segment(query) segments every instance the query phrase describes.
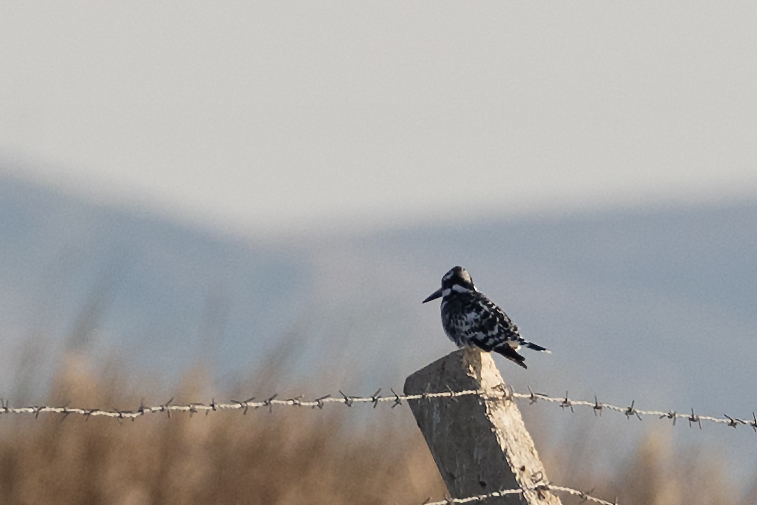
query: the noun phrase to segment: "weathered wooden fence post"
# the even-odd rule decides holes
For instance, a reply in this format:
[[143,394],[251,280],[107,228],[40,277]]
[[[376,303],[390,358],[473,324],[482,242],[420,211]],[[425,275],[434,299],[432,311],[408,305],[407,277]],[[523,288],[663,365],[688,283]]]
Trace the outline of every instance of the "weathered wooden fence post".
[[487,505],[526,503],[530,505],[560,505],[560,499],[543,488],[548,481],[544,469],[517,407],[513,400],[503,398],[504,382],[490,355],[470,348],[454,352],[407,377],[404,388],[405,395],[456,391],[481,390],[483,394],[454,397],[430,397],[410,401],[410,406],[452,498],[468,498],[507,489],[522,489],[524,493],[488,498]]

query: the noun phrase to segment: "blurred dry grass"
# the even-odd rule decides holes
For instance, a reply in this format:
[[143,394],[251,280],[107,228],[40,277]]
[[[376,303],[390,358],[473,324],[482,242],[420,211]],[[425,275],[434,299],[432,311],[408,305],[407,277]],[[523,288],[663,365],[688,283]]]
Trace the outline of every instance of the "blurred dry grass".
[[[112,420],[72,416],[62,421],[60,416],[2,420],[0,427],[0,504],[172,504],[205,503],[254,504],[293,503],[420,503],[430,495],[442,497],[445,490],[421,437],[412,429],[397,429],[399,412],[379,408],[366,426],[357,429],[346,426],[345,412],[335,409],[312,410],[303,408],[276,411],[254,410],[243,416],[238,412],[219,412],[209,416],[195,415],[149,416],[120,424]],[[55,381],[51,402],[96,406],[139,406],[140,399],[135,392],[146,388],[127,388],[122,376],[112,371],[90,371],[86,360],[71,355]],[[184,388],[177,395],[177,400],[205,398],[204,375],[200,370],[187,373]],[[162,394],[153,387],[151,393]]]
[[[428,451],[410,415],[405,407],[396,409],[376,408],[358,425],[349,422],[357,409],[294,409],[254,410],[243,416],[238,412],[220,412],[209,415],[146,416],[132,423],[95,418],[44,416],[32,422],[30,417],[3,418],[0,424],[0,504],[169,504],[212,503],[237,504],[312,503],[421,504],[426,498],[443,499],[445,490]],[[567,446],[542,447],[535,435],[552,482],[586,490],[593,489],[594,495],[626,504],[678,505],[755,503],[756,493],[735,499],[728,477],[713,457],[693,449],[685,453],[675,452],[667,436],[652,431],[633,454],[615,468],[596,468],[578,433]],[[133,380],[112,364],[94,370],[86,358],[70,352],[56,376],[49,404],[133,408],[147,390],[160,404],[168,394],[155,386],[155,381]],[[182,390],[175,393],[179,403],[211,398],[206,375],[200,368],[185,373]],[[580,503],[579,499],[563,496],[563,504]],[[253,381],[264,381],[271,371],[267,370]]]

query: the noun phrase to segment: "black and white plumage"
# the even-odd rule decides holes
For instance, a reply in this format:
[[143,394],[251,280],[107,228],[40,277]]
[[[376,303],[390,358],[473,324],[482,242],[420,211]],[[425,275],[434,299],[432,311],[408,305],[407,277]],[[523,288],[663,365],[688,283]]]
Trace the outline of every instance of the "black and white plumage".
[[425,299],[423,303],[442,297],[441,308],[442,325],[447,336],[459,347],[477,347],[487,352],[495,351],[526,369],[525,358],[516,351],[522,346],[538,351],[549,352],[546,348],[524,340],[520,335],[517,327],[499,307],[476,288],[469,273],[462,267],[456,266],[444,275],[442,279],[441,288]]

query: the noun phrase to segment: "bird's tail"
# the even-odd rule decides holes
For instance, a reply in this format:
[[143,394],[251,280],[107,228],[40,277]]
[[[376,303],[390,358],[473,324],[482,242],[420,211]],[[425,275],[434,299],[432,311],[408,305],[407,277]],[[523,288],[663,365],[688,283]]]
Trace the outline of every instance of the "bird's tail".
[[524,362],[525,358],[518,353],[515,349],[509,345],[505,344],[494,348],[493,351],[497,352],[525,369],[528,369]]
[[542,352],[551,353],[551,351],[550,351],[544,347],[541,346],[531,342],[524,341],[520,343],[523,346],[533,350]]

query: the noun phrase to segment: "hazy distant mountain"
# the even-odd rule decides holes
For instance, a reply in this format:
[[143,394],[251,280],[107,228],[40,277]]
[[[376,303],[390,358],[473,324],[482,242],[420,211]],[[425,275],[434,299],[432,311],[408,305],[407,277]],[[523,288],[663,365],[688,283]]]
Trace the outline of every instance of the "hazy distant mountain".
[[144,367],[173,372],[201,357],[212,363],[217,361],[240,368],[271,346],[259,344],[290,329],[297,318],[309,293],[310,273],[305,257],[296,249],[277,249],[217,235],[150,216],[87,203],[10,177],[0,180],[0,329],[3,336],[3,356],[9,360],[20,341],[35,336],[49,352],[82,345],[117,353]]
[[122,209],[95,206],[18,180],[0,179],[0,320],[5,360],[25,337],[38,335],[49,349],[89,345],[116,351],[143,367],[174,371],[201,357],[215,364],[218,375],[248,370],[281,342],[290,342],[302,369],[327,371],[365,388],[400,386],[406,374],[453,349],[441,332],[437,303],[421,305],[420,301],[437,288],[442,274],[456,264],[467,266],[479,288],[505,308],[527,337],[554,350],[552,355],[527,354],[528,372],[503,364],[506,378],[522,389],[527,383],[548,393],[598,394],[610,400],[638,400],[678,409],[693,405],[717,414],[752,402],[752,369],[757,351],[757,203],[736,203],[729,207],[675,208],[637,212],[627,211],[407,228],[371,233],[280,241],[274,244],[228,237]]

